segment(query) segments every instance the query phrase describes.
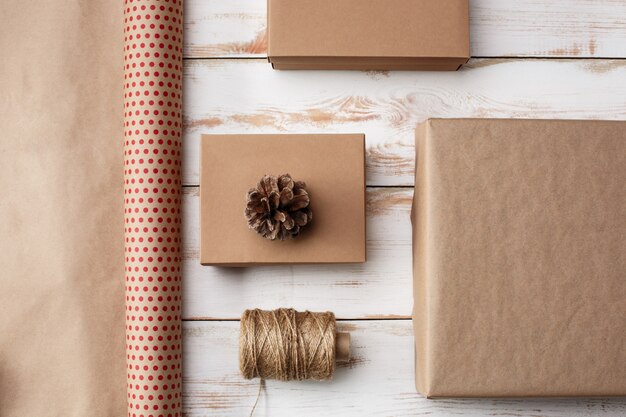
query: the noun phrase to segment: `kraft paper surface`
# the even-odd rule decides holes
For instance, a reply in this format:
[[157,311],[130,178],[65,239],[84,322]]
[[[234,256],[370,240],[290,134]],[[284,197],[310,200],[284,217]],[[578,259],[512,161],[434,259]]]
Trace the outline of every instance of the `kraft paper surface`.
[[469,396],[488,397],[517,396],[626,396],[626,122],[589,121],[433,119],[417,127],[417,151],[416,190],[413,212],[414,236],[414,319],[416,342],[416,381],[419,392],[431,397]]
[[268,0],[268,58],[275,69],[340,69],[371,70],[456,70],[469,59],[469,9],[468,0],[441,0],[433,1],[399,0]]
[[[241,266],[260,264],[347,263],[366,262],[365,189],[365,139],[363,134],[277,134],[247,135],[201,135],[201,173],[200,178],[201,222],[200,262],[208,265]],[[304,227],[297,238],[285,241],[272,241],[265,239],[249,229],[244,213],[247,192],[266,174],[277,175],[289,173],[295,181],[305,181],[310,197],[310,207],[313,213],[313,220]]]
[[125,260],[126,274],[126,329],[128,373],[128,415],[134,417],[182,417],[181,295],[180,240],[182,102],[182,64],[183,6],[180,0],[126,0],[124,6],[124,165]]
[[4,136],[0,146],[0,183],[3,187],[0,258],[3,290],[0,300],[0,416],[181,416],[181,313],[179,249],[180,217],[180,169],[182,69],[182,5],[179,0],[128,1],[119,3],[53,1],[49,2],[13,2],[3,8],[3,30],[0,45],[4,55],[0,84],[3,93],[0,117]]
[[0,41],[2,60],[0,67],[0,185],[2,192],[0,210],[0,417],[109,417],[126,415],[124,334],[124,287],[122,110],[123,16],[121,4],[117,2],[56,0],[52,1],[10,0],[2,3]]

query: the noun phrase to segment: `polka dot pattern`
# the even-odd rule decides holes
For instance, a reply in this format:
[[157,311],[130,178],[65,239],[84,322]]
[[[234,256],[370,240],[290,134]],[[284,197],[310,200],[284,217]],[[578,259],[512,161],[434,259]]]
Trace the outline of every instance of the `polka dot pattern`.
[[182,99],[182,0],[124,0],[124,99],[125,146],[124,150],[125,212],[126,336],[128,417],[182,417],[181,302],[180,238]]

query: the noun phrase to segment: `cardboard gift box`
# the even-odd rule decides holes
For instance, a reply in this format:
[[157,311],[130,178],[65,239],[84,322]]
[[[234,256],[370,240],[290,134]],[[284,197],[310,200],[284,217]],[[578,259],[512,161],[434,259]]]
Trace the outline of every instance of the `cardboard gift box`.
[[[366,262],[364,134],[324,134],[296,135],[280,134],[276,135],[203,135],[201,139],[200,216],[201,229],[200,260],[203,265],[242,266],[264,264],[345,263]],[[247,192],[266,174],[278,176],[289,173],[294,180],[306,182],[313,218],[296,239],[282,241],[267,240],[249,229],[244,213]]]
[[416,383],[418,391],[429,397],[597,396],[626,395],[626,122],[589,121],[434,119],[419,125],[416,132],[417,150],[416,190],[412,215],[414,247],[414,324],[416,348]]
[[341,69],[364,70],[456,70],[469,59],[469,33],[468,0],[268,0],[268,58],[274,69]]

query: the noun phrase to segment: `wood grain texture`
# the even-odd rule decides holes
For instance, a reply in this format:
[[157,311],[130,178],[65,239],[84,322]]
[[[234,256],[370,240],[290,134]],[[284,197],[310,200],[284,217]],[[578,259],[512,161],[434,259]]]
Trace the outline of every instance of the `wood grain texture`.
[[412,305],[412,269],[410,213],[413,189],[369,188],[367,192],[367,241],[368,261],[363,264],[341,265],[296,265],[266,266],[247,268],[231,268],[203,266],[199,262],[199,205],[198,188],[185,188],[183,200],[183,260],[184,292],[183,317],[187,319],[237,319],[246,308],[272,309],[279,307],[293,307],[300,310],[332,310],[339,318],[410,317]]
[[[426,400],[414,392],[413,339],[409,315],[412,307],[411,234],[409,214],[413,188],[379,188],[375,186],[413,186],[414,125],[429,117],[482,117],[626,119],[626,61],[617,59],[561,59],[566,58],[626,58],[626,2],[621,0],[470,0],[471,55],[494,59],[474,59],[458,73],[412,72],[281,72],[271,70],[266,58],[266,0],[186,0],[185,6],[184,179],[185,184],[183,245],[184,303],[184,329],[184,405],[186,417],[249,415],[258,391],[258,381],[245,381],[238,373],[238,321],[203,321],[237,319],[245,308],[291,306],[302,309],[335,311],[340,318],[373,320],[339,322],[341,327],[353,333],[353,363],[339,369],[333,383],[268,383],[254,416],[469,416],[614,417],[626,415],[626,399]],[[364,132],[367,138],[368,262],[362,265],[271,266],[240,269],[205,267],[199,265],[198,178],[199,136],[203,133],[330,133]]]
[[[339,367],[332,382],[288,382],[268,381],[261,395],[254,417],[270,416],[274,417],[289,416],[309,417],[330,416],[345,417],[434,415],[444,417],[460,416],[545,417],[617,417],[626,414],[626,398],[602,399],[449,399],[427,400],[415,392],[414,384],[412,327],[410,320],[384,320],[376,321],[338,322],[338,329],[351,332],[353,358],[350,364]],[[184,412],[186,417],[249,416],[259,388],[259,380],[247,381],[240,376],[238,368],[238,346],[239,322],[184,322]]]
[[416,124],[430,117],[481,117],[626,119],[626,60],[475,59],[458,72],[361,72],[339,71],[274,71],[264,60],[194,60],[186,62],[184,96],[185,127],[184,136],[184,184],[198,185],[199,137],[203,133],[365,133],[367,145],[367,185],[397,186],[414,184],[414,129]]
[[[470,0],[471,55],[479,57],[564,57],[625,58],[626,53],[626,2],[619,0],[573,0],[561,1],[533,0]],[[205,58],[265,57],[267,48],[266,31],[266,0],[187,0],[185,4],[185,57]]]

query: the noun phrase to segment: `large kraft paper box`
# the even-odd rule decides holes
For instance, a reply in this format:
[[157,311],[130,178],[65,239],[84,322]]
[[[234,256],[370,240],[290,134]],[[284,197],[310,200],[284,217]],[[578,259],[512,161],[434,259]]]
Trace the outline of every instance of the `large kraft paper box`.
[[469,23],[468,0],[268,0],[268,58],[274,69],[340,69],[363,70],[456,70],[469,59]]
[[589,121],[434,119],[417,126],[417,150],[416,190],[412,216],[414,247],[414,324],[416,347],[416,382],[418,391],[430,397],[601,396],[626,395],[626,122]]
[[[258,135],[203,135],[201,139],[200,220],[201,225],[200,260],[203,265],[246,266],[265,264],[358,263],[366,261],[365,186],[365,142],[363,134],[262,134]],[[278,176],[289,173],[295,181],[305,181],[311,200],[312,220],[295,239],[283,241],[270,241],[250,230],[244,215],[247,191],[255,186],[265,174]]]

